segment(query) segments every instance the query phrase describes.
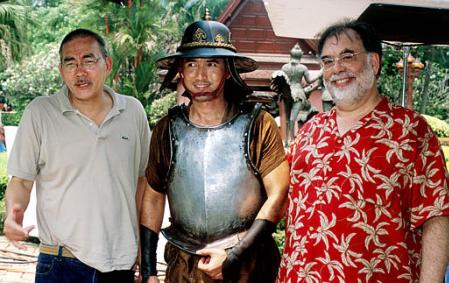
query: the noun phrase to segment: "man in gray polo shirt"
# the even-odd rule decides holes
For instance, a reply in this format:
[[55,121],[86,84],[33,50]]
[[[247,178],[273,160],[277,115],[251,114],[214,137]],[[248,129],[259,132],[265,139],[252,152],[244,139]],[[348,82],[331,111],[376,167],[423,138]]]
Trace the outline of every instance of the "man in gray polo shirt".
[[6,192],[7,214],[4,231],[5,235],[19,246],[18,241],[25,240],[32,227],[22,227],[23,214],[28,204],[32,187],[35,181],[37,196],[37,216],[41,249],[36,270],[36,282],[54,283],[69,282],[133,282],[133,266],[136,261],[138,246],[137,208],[141,198],[141,193],[147,184],[144,175],[149,151],[149,130],[146,115],[140,102],[133,97],[120,95],[104,85],[112,67],[112,60],[107,54],[104,40],[97,34],[85,29],[77,29],[68,34],[63,40],[60,47],[60,74],[66,85],[55,95],[35,98],[27,107],[21,120],[8,165],[8,174],[12,176]]

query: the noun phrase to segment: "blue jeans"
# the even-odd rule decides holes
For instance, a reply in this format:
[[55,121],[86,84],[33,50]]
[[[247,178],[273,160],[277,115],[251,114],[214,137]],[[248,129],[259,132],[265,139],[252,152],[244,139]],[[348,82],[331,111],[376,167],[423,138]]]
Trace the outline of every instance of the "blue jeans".
[[446,270],[445,277],[445,283],[449,283],[449,265]]
[[38,259],[36,270],[35,283],[107,283],[111,282],[124,283],[134,283],[134,270],[122,270],[103,273],[87,265],[76,259],[67,257],[56,256],[40,253]]

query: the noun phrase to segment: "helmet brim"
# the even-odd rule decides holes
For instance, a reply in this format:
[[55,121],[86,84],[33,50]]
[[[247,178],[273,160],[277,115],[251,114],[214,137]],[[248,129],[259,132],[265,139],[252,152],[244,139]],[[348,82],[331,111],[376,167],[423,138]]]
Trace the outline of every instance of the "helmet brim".
[[257,62],[251,58],[243,56],[239,54],[225,48],[220,48],[200,47],[198,48],[186,49],[175,53],[171,55],[163,57],[157,60],[157,66],[162,69],[170,69],[177,59],[196,58],[228,58],[233,59],[237,72],[241,73],[252,72],[258,68]]

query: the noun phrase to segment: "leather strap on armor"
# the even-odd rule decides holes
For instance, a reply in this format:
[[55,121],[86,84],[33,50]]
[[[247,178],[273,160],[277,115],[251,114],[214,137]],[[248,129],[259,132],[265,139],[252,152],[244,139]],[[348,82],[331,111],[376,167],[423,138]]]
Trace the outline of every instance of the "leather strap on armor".
[[158,240],[159,237],[157,233],[140,224],[140,230],[141,252],[141,266],[142,282],[147,282],[147,279],[151,276],[157,276],[157,271],[156,267],[157,261],[157,257],[156,253]]
[[252,225],[243,239],[235,246],[231,250],[228,254],[226,260],[223,262],[222,269],[223,278],[226,280],[237,280],[242,262],[245,258],[246,252],[257,242],[261,239],[272,234],[275,230],[276,225],[272,222],[268,220],[262,219],[256,219]]

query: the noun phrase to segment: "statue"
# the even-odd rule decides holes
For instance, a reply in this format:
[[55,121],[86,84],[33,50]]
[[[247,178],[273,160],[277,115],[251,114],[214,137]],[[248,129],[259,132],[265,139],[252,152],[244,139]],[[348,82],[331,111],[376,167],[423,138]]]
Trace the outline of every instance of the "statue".
[[[295,125],[297,124],[302,125],[315,114],[319,112],[309,103],[308,98],[311,92],[319,87],[319,84],[313,85],[311,84],[322,76],[310,80],[308,68],[300,62],[303,53],[298,43],[290,51],[291,57],[289,63],[283,65],[281,70],[277,71],[272,74],[271,88],[278,94],[278,99],[284,102],[286,118],[287,120],[287,131],[285,141],[285,146],[289,145],[290,141],[294,139],[295,133]],[[303,79],[308,84],[303,86]]]
[[319,84],[319,88],[322,92],[322,94],[321,98],[322,102],[323,112],[326,112],[330,110],[334,105],[334,103],[332,97],[329,92],[326,88],[324,84],[322,76],[320,76]]

